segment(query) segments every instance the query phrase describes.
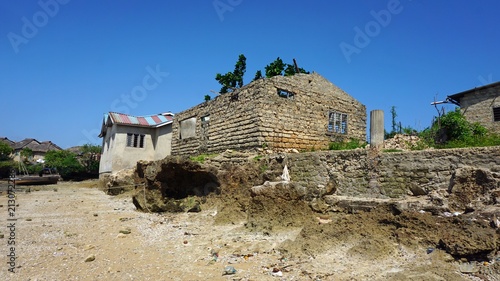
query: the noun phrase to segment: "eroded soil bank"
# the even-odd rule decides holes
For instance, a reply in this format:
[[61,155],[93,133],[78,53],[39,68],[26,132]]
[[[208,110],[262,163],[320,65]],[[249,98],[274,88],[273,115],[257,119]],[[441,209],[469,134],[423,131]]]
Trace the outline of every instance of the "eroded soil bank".
[[[240,154],[237,162],[211,161],[197,163],[184,158],[169,157],[161,161],[139,164],[134,179],[133,201],[138,210],[158,212],[202,212],[206,210],[216,210],[213,217],[214,228],[230,225],[240,225],[242,232],[272,237],[293,230],[297,234],[273,245],[273,252],[279,254],[282,260],[307,264],[297,276],[306,280],[344,280],[341,278],[363,280],[367,278],[401,280],[485,280],[496,280],[500,274],[500,199],[500,175],[488,169],[469,167],[457,168],[452,174],[448,188],[429,192],[415,189],[407,195],[397,199],[378,196],[361,198],[336,195],[335,182],[311,190],[295,182],[282,182],[281,175],[285,160],[279,157],[263,159]],[[360,275],[336,275],[346,269],[357,271]],[[373,266],[382,272],[367,272],[365,266]],[[281,272],[286,271],[283,264],[275,269]]]

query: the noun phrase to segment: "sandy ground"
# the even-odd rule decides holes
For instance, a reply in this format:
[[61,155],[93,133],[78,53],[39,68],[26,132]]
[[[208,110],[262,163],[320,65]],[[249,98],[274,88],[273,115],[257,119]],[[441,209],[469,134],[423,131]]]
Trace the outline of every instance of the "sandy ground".
[[[460,264],[450,259],[441,251],[427,252],[425,248],[406,248],[398,244],[386,245],[386,241],[364,241],[329,244],[328,249],[315,255],[291,257],[284,255],[278,249],[283,242],[292,243],[302,229],[292,228],[272,233],[247,231],[242,223],[220,225],[214,224],[218,209],[205,207],[200,213],[154,214],[137,212],[128,195],[110,196],[95,188],[95,182],[63,183],[52,186],[32,187],[31,192],[17,191],[15,199],[16,209],[10,217],[6,191],[2,192],[0,199],[0,233],[4,235],[0,240],[0,280],[483,280],[460,272]],[[389,247],[392,253],[375,258],[363,256],[363,249]],[[16,257],[13,264],[8,263],[13,252]],[[10,223],[15,223],[15,230],[7,227]],[[15,245],[8,245],[9,241],[15,241]]]

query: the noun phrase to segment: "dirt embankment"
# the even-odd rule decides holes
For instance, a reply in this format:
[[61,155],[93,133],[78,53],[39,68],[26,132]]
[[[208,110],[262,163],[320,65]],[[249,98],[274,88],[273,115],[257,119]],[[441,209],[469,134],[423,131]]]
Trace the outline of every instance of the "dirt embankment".
[[[284,258],[302,263],[306,260],[315,260],[300,274],[303,278],[315,276],[322,280],[339,280],[332,276],[343,270],[320,268],[321,261],[342,268],[362,272],[366,270],[351,266],[354,260],[362,266],[369,262],[378,264],[383,273],[372,275],[366,273],[360,280],[371,277],[399,280],[464,280],[470,278],[493,280],[500,275],[500,209],[499,199],[500,175],[488,171],[469,167],[457,170],[454,174],[449,190],[402,199],[338,198],[333,194],[307,201],[303,199],[306,192],[292,182],[278,183],[283,166],[277,160],[264,162],[259,160],[219,167],[208,164],[195,163],[183,158],[168,158],[163,161],[139,164],[135,182],[145,186],[135,190],[134,203],[139,209],[183,212],[188,211],[195,212],[207,209],[218,209],[213,221],[217,225],[242,224],[247,232],[271,236],[292,229],[298,230],[297,235],[276,245],[274,249]],[[263,185],[264,181],[272,181]]]

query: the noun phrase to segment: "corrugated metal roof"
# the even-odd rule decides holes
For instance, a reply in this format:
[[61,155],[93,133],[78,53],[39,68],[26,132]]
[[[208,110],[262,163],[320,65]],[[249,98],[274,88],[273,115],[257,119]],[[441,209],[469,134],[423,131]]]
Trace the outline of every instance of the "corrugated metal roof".
[[113,123],[129,125],[137,126],[154,127],[162,126],[162,125],[170,123],[174,120],[172,114],[161,114],[145,116],[134,116],[122,113],[110,112],[108,116],[110,117]]

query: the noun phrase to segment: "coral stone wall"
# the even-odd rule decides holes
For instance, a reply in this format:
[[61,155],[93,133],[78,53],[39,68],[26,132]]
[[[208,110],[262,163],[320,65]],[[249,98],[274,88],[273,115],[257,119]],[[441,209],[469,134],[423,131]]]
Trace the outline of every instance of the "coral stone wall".
[[[366,107],[318,74],[298,74],[290,77],[279,76],[257,80],[231,93],[221,94],[214,99],[177,114],[173,126],[172,155],[189,155],[220,152],[227,149],[248,150],[259,148],[309,150],[326,148],[329,142],[347,140],[353,138],[366,140]],[[331,111],[338,112],[347,116],[345,133],[337,133],[329,131],[329,115]],[[191,129],[188,124],[194,125]]]
[[493,108],[500,107],[500,97],[499,99],[500,86],[496,86],[498,87],[484,89],[473,93],[474,94],[468,94],[461,98],[460,101],[462,112],[467,119],[472,122],[477,122],[481,124],[493,132],[500,133],[500,121],[494,121],[493,116]]
[[416,151],[392,153],[371,154],[370,150],[335,151],[294,154],[287,154],[286,161],[289,169],[291,180],[307,188],[310,198],[319,197],[327,190],[329,186],[334,186],[336,195],[377,197],[390,197],[397,198],[411,194],[411,188],[416,187],[428,191],[448,189],[452,174],[457,169],[468,166],[485,169],[494,172],[500,172],[500,147],[488,147],[486,148],[477,148],[434,150]]

